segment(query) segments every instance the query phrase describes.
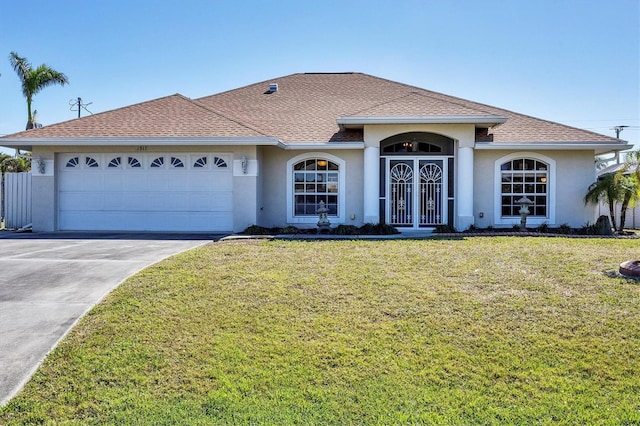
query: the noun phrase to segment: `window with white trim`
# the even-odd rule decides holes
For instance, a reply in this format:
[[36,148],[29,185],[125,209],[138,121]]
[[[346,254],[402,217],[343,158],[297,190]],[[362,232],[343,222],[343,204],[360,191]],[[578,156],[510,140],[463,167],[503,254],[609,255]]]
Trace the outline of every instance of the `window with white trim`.
[[502,218],[511,217],[515,217],[520,215],[519,211],[522,205],[516,202],[525,196],[534,203],[529,207],[531,217],[548,217],[549,199],[549,165],[542,161],[531,158],[517,158],[500,164],[501,187],[500,192],[501,201],[500,212]]
[[314,158],[301,161],[293,165],[294,175],[294,216],[318,216],[317,211],[320,201],[323,201],[328,209],[328,216],[338,216],[339,207],[338,202],[339,166],[335,163],[326,159],[320,158]]
[[322,200],[328,209],[328,217],[333,218],[332,223],[342,223],[345,219],[345,161],[336,156],[319,152],[298,155],[287,162],[287,220],[291,223],[316,223],[318,219],[317,207]]

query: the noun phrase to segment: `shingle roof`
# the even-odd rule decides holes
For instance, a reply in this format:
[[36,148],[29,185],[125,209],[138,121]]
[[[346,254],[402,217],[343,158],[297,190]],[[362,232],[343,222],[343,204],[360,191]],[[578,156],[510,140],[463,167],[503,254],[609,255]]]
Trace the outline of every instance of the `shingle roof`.
[[[338,117],[361,116],[481,116],[494,115],[508,118],[506,122],[489,130],[494,143],[541,142],[579,142],[620,143],[618,139],[467,100],[360,73],[305,73],[280,77],[194,100],[179,95],[175,95],[4,137],[6,138],[145,137],[275,137],[287,143],[340,141],[362,141],[363,135],[361,130],[341,130],[336,121]],[[277,92],[269,93],[269,83],[278,83]]]
[[239,123],[223,116],[190,99],[179,94],[165,97],[85,117],[18,133],[6,138],[61,138],[96,137],[104,138],[137,137],[211,137],[215,136],[226,137],[261,137],[265,135],[245,124]]

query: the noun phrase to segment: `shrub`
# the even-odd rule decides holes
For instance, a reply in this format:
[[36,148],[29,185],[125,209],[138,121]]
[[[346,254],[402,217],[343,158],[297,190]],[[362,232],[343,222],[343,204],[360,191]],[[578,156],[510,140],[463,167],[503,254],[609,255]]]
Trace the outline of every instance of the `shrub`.
[[294,226],[286,226],[286,227],[281,229],[280,232],[282,234],[297,234],[301,233],[300,229]]
[[388,235],[397,234],[400,232],[396,228],[390,225],[382,223],[375,224],[367,223],[360,227],[359,230],[361,234],[370,235]]
[[560,234],[570,234],[572,231],[571,227],[568,224],[564,223],[566,224],[562,224],[558,227],[557,232]]
[[251,225],[241,232],[241,234],[252,235],[270,235],[279,233],[277,228],[268,228],[256,225]]
[[437,225],[435,228],[434,233],[452,233],[456,232],[452,225],[447,224],[443,224],[441,225]]
[[544,222],[537,227],[537,231],[541,233],[546,233],[549,231],[549,227],[547,222]]
[[339,225],[334,229],[333,230],[333,234],[338,235],[358,235],[361,233],[360,232],[359,228],[353,225]]

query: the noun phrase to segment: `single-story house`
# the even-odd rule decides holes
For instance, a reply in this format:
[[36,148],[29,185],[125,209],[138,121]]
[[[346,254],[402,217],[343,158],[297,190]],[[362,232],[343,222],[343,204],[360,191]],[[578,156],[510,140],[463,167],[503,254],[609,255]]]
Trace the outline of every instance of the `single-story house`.
[[277,78],[197,99],[174,95],[6,136],[0,139],[0,145],[33,151],[32,213],[33,231],[77,230],[136,231],[241,231],[250,225],[316,227],[319,201],[325,202],[332,226],[383,222],[404,230],[432,229],[439,225],[450,225],[459,230],[475,227],[510,227],[520,222],[518,200],[525,196],[533,201],[528,224],[581,226],[594,219],[594,209],[583,204],[583,195],[596,177],[594,155],[631,148],[626,141],[361,73],[302,73]]

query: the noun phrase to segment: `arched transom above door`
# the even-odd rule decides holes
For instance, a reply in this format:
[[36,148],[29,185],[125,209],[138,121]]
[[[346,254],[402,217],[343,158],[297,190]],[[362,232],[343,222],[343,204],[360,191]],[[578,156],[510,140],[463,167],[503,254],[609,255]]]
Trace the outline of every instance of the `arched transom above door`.
[[381,155],[429,155],[446,156],[453,155],[454,145],[454,140],[445,136],[439,134],[426,132],[408,132],[388,137],[380,142],[380,149]]

